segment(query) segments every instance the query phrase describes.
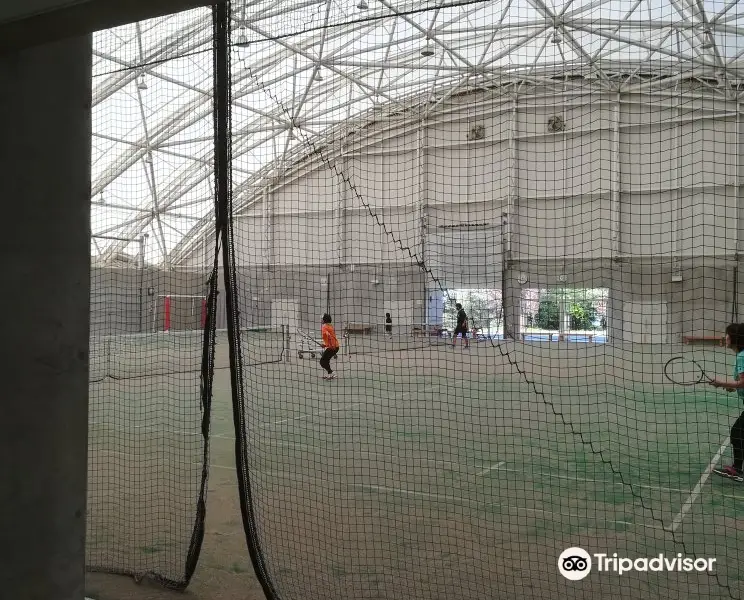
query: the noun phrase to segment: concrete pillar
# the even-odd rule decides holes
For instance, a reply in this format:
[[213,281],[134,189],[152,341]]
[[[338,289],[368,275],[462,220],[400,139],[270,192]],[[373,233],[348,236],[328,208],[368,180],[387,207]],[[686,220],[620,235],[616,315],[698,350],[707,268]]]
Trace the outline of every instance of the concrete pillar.
[[563,290],[558,300],[559,326],[559,333],[558,337],[559,341],[563,341],[565,335],[569,329],[569,325],[568,302],[565,290]]
[[86,486],[90,240],[90,146],[91,48],[88,36],[0,55],[0,198],[3,230],[0,237],[2,339],[0,349],[4,385],[0,397],[0,461],[0,544],[3,550],[0,562],[0,596],[9,600],[79,600],[83,599]]
[[521,331],[520,327],[521,311],[521,284],[517,281],[518,274],[514,268],[504,269],[504,279],[502,285],[503,315],[504,317],[504,336],[507,338],[518,339]]

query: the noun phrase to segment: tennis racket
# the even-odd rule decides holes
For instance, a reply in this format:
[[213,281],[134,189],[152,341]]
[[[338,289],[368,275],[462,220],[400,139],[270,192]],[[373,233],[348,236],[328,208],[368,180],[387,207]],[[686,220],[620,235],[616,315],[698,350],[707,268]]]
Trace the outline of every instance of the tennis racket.
[[703,383],[711,383],[714,379],[708,375],[700,364],[693,359],[682,356],[677,356],[667,361],[664,367],[664,375],[670,381],[676,384],[686,386],[691,386]]

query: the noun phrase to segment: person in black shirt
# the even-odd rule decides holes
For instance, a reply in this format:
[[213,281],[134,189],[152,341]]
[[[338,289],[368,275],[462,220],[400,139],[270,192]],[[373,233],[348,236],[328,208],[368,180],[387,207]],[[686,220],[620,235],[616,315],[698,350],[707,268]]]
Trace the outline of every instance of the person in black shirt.
[[458,334],[462,334],[463,348],[469,348],[469,341],[467,337],[468,325],[467,316],[461,304],[456,302],[457,316],[457,322],[453,336],[453,348],[455,347]]
[[391,315],[390,313],[386,313],[385,326],[385,331],[387,335],[392,335],[392,320]]

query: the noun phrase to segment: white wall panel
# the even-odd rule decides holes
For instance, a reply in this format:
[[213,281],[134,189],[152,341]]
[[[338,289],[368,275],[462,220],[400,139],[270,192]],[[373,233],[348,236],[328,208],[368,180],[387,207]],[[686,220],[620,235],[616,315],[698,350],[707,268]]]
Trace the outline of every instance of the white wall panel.
[[640,126],[637,131],[643,131],[651,128],[658,129],[660,125],[666,127],[676,119],[677,110],[674,106],[677,102],[677,98],[660,97],[642,94],[622,94],[619,115],[619,122],[623,125],[636,125]]
[[[517,136],[549,135],[548,122],[551,117],[558,116],[563,119],[566,133],[573,134],[580,130],[592,130],[611,127],[612,119],[612,106],[607,104],[599,105],[591,105],[591,93],[585,96],[579,96],[575,101],[586,103],[578,106],[571,106],[572,100],[560,97],[555,97],[556,106],[548,106],[531,104],[526,106],[522,105],[517,108],[516,126],[515,131]],[[603,97],[597,93],[595,98],[599,99]]]
[[719,184],[733,183],[736,176],[736,166],[738,158],[736,152],[736,126],[735,119],[716,121],[706,119],[685,124],[679,127],[680,180],[679,185],[683,187],[698,186],[708,184]]
[[385,157],[379,154],[367,154],[369,155],[356,156],[348,161],[347,174],[349,178],[350,184],[344,184],[346,195],[348,199],[347,206],[351,208],[362,208],[365,204],[371,206],[383,206],[385,199]]
[[638,129],[621,131],[620,136],[619,158],[621,166],[620,178],[622,189],[629,191],[645,191],[649,189],[667,189],[676,185],[675,162],[677,139],[673,123],[666,123],[660,128],[656,127],[648,130]]
[[461,203],[474,199],[473,180],[470,166],[471,152],[467,149],[442,149],[436,150],[430,149],[427,154],[426,162],[427,168],[427,198],[434,203],[446,202],[451,203]]
[[448,147],[454,144],[461,144],[467,142],[467,136],[471,126],[478,123],[470,123],[460,120],[457,121],[451,120],[447,122],[438,122],[428,123],[426,128],[427,132],[427,145],[432,148],[443,147]]
[[391,128],[380,132],[374,139],[379,140],[374,145],[370,146],[370,150],[377,152],[388,152],[392,153],[412,151],[418,147],[418,131],[419,123],[414,121],[405,124],[404,126]]
[[[424,172],[419,174],[419,121],[385,132],[383,126],[369,129],[373,145],[367,149],[349,146],[344,168],[352,183],[341,201],[337,175],[325,168],[307,173],[272,193],[274,260],[286,264],[313,262],[412,262],[364,206],[369,204],[396,239],[420,252],[420,201],[427,205],[427,261],[445,273],[474,272],[475,280],[487,280],[501,271],[501,231],[488,237],[484,230],[449,229],[443,226],[461,223],[484,223],[496,227],[507,205],[510,167],[509,126],[511,99],[499,107],[464,106],[461,113],[435,116],[424,124]],[[744,131],[738,143],[735,118],[709,118],[734,106],[724,101],[638,94],[621,98],[639,100],[639,104],[619,104],[618,192],[619,252],[632,255],[733,253],[737,246],[737,176],[738,147],[744,148]],[[569,96],[520,99],[517,110],[517,156],[512,249],[517,259],[596,258],[611,253],[612,193],[613,103],[617,97],[593,94],[591,104],[573,107]],[[238,218],[239,257],[262,265],[267,254],[262,204],[253,208],[256,219]],[[566,122],[566,136],[546,133],[548,117],[559,113]],[[471,143],[466,140],[471,125],[485,125],[486,140]],[[189,265],[204,264],[204,246],[196,246]],[[496,270],[479,272],[479,264],[499,264]],[[342,204],[347,208],[342,231],[338,210]],[[359,131],[349,144],[359,144],[364,138]],[[678,114],[692,122],[677,124]],[[338,248],[343,234],[345,248]],[[577,98],[583,103],[590,95]]]
[[326,210],[332,208],[337,197],[337,192],[333,191],[337,180],[336,174],[330,169],[325,168],[312,172],[290,182],[285,186],[280,186],[273,194],[273,210],[280,212],[295,211]]
[[441,204],[427,208],[427,220],[430,227],[439,227],[455,225],[474,224],[500,225],[502,213],[506,210],[506,198],[490,201],[474,201],[469,203],[455,204]]
[[236,219],[234,223],[235,243],[235,250],[237,263],[242,266],[249,265],[262,265],[267,263],[267,252],[268,248],[264,222],[261,216],[254,213],[250,216],[242,216]]
[[632,343],[653,344],[663,344],[668,342],[667,303],[658,301],[636,302],[626,300],[623,304],[623,331],[624,341]]
[[336,250],[338,246],[338,229],[332,220],[321,215],[302,215],[300,216],[275,216],[273,220],[274,224],[273,239],[273,251],[274,259],[277,264],[335,264],[338,260]]
[[518,142],[517,158],[518,162],[517,180],[518,192],[519,197],[551,197],[564,192],[565,162],[562,137],[554,136],[537,140],[523,141]]
[[[503,209],[502,205],[491,203],[480,203],[473,206],[459,205],[447,207],[439,207],[428,211],[428,225],[425,238],[425,262],[445,288],[469,287],[476,288],[499,287],[502,274],[502,253],[503,245],[501,221],[500,215]],[[484,222],[485,226],[471,227]]]
[[485,139],[495,141],[508,137],[510,124],[510,109],[501,105],[494,108],[480,108],[464,107],[460,113],[453,112],[437,117],[433,117],[426,125],[428,142],[430,146],[445,147],[458,144],[468,143],[468,136],[472,128],[476,126],[483,126],[485,133]]
[[369,150],[374,153],[391,149],[400,150],[411,149],[417,147],[418,131],[418,121],[401,123],[395,126],[390,127],[390,123],[382,120],[359,131],[347,138],[347,151]]
[[594,258],[609,255],[610,249],[610,205],[608,199],[600,197],[573,197],[575,198],[536,200],[520,200],[515,226],[514,245],[515,259],[543,259],[563,257],[572,257]]
[[[376,211],[380,222],[384,224],[385,229],[367,212],[355,211],[346,215],[346,245],[345,254],[347,262],[357,263],[392,262],[408,264],[414,261],[407,251],[402,250],[396,240],[405,247],[410,247],[414,253],[420,255],[420,218],[417,210],[410,208],[390,208]],[[391,237],[386,231],[392,233]]]
[[564,143],[562,136],[556,136],[531,140],[522,140],[518,142],[518,181],[520,197],[535,198],[547,198],[559,196],[596,193],[611,190],[611,140],[609,136],[598,133],[587,133],[580,135],[567,135]]
[[500,286],[502,275],[502,238],[500,225],[484,228],[453,228],[435,227],[427,229],[426,240],[426,264],[432,271],[434,279],[439,281],[444,288],[496,288]]
[[691,254],[713,254],[734,253],[736,249],[737,224],[736,219],[736,189],[732,188],[718,188],[715,193],[691,193],[683,194],[680,199],[679,240],[679,252]]
[[470,153],[469,160],[470,180],[469,184],[471,201],[492,200],[504,199],[508,197],[509,173],[510,160],[508,142],[473,147]]
[[384,202],[385,206],[412,205],[418,203],[421,197],[420,188],[420,174],[418,157],[414,151],[403,153],[398,153],[384,157],[383,163],[384,183]]
[[673,229],[672,224],[675,213],[675,204],[673,196],[668,194],[622,194],[620,201],[620,251],[625,254],[666,254],[673,251]]
[[721,188],[714,192],[691,192],[636,195],[624,193],[621,199],[621,252],[625,254],[666,254],[672,252],[691,254],[711,254],[734,253],[736,246],[736,196],[734,188]]

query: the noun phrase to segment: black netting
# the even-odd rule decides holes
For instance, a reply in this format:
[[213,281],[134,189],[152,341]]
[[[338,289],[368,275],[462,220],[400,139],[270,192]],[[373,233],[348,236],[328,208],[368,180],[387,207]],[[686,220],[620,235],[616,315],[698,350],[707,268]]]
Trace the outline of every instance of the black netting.
[[[221,427],[213,467],[221,470],[220,490],[231,489],[234,455],[242,522],[253,566],[267,598],[287,600],[370,598],[452,599],[537,598],[742,598],[739,505],[742,499],[744,436],[736,377],[744,368],[744,333],[726,326],[738,320],[742,151],[737,4],[577,4],[366,2],[288,5],[263,1],[234,3],[124,29],[100,47],[94,106],[102,106],[94,131],[94,238],[89,564],[91,568],[154,575],[177,587],[189,582],[202,537],[209,410]],[[210,404],[214,372],[226,385]]]
[[[228,367],[226,341],[215,356],[215,347],[225,335],[217,333],[218,313],[217,257],[206,250],[187,263],[171,264],[170,253],[182,237],[181,230],[214,213],[213,173],[198,154],[213,149],[212,104],[207,101],[187,126],[180,116],[193,115],[179,85],[173,83],[174,72],[211,87],[212,42],[209,34],[198,36],[199,27],[178,28],[201,17],[209,22],[209,11],[200,10],[165,19],[129,25],[94,37],[94,54],[92,250],[87,552],[87,569],[152,578],[169,587],[185,588],[194,572],[204,533],[210,407],[214,367]],[[191,142],[192,157],[162,143],[176,132],[161,125],[168,118],[175,120],[173,127],[207,140],[199,145]],[[188,42],[198,54],[183,57],[183,44]],[[212,216],[211,235],[204,234],[214,248],[216,225]]]
[[[505,49],[496,22],[519,29],[520,16],[484,3],[413,11],[380,4],[362,20],[352,6],[344,18],[326,5],[299,23],[300,11],[263,23],[247,4],[234,14],[231,60],[233,196],[227,266],[234,296],[231,327],[284,326],[290,339],[287,362],[249,366],[235,344],[239,472],[248,542],[269,598],[481,598],[740,597],[736,484],[710,473],[722,465],[739,402],[707,388],[677,386],[664,377],[664,364],[675,355],[694,356],[723,378],[735,359],[719,348],[694,348],[683,343],[707,336],[719,340],[731,314],[737,239],[738,108],[720,89],[730,83],[697,79],[684,62],[667,72],[665,65],[613,64],[579,54],[574,34],[558,26],[530,33],[540,39],[535,66],[511,69],[499,63]],[[340,350],[323,366],[322,317],[330,315]],[[516,46],[507,51],[517,65],[530,61],[529,52]],[[569,577],[585,571],[584,552],[594,567],[589,578],[578,584]],[[616,572],[638,558],[635,571]]]

